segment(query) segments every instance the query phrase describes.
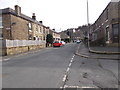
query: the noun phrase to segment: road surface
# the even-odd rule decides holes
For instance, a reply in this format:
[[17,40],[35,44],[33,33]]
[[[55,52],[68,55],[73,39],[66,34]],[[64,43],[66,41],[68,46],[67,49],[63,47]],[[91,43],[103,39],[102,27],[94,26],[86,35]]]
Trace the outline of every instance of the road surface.
[[78,56],[77,56],[74,54],[75,52],[78,48],[79,44],[71,43],[61,47],[51,48],[47,48],[35,51],[35,52],[26,53],[18,55],[6,57],[3,58],[4,61],[2,63],[2,87],[5,88],[118,88],[118,61],[116,60],[111,60],[93,59],[85,58]]

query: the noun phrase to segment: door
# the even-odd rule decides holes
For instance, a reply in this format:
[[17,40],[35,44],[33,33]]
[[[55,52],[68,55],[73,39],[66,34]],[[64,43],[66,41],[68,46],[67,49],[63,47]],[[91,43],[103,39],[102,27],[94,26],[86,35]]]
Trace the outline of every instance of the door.
[[119,37],[119,24],[117,23],[118,24],[113,24],[112,27],[113,41],[113,43],[118,43],[119,39],[118,41]]

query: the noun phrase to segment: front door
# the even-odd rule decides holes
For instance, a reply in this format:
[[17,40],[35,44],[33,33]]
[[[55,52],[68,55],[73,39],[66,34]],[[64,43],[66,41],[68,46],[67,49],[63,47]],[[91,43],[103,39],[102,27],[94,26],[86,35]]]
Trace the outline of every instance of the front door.
[[119,24],[117,23],[118,24],[113,24],[112,27],[112,33],[113,35],[112,34],[113,38],[113,43],[118,43],[119,39]]

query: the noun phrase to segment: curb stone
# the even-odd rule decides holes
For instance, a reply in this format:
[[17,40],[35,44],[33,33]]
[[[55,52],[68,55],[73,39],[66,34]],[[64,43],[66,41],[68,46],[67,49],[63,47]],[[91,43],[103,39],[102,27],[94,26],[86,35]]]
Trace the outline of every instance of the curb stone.
[[[75,55],[77,55],[85,58],[98,59],[109,59],[116,60],[120,60],[119,58],[115,58],[107,57],[97,57],[89,56],[84,54],[78,53],[78,50],[76,50]],[[89,49],[90,54],[91,53],[102,54],[120,54],[120,52],[109,52],[103,51],[105,52],[101,51],[96,51]],[[80,47],[81,43],[80,45],[78,47]],[[80,48],[78,48],[78,49],[79,49]]]
[[120,60],[119,58],[115,58],[103,57],[93,57],[85,55],[86,54],[75,53],[75,55],[80,56],[85,58],[96,59],[109,59],[116,60]]
[[99,51],[91,50],[90,48],[89,52],[99,54],[120,54],[120,52],[113,52],[103,51]]

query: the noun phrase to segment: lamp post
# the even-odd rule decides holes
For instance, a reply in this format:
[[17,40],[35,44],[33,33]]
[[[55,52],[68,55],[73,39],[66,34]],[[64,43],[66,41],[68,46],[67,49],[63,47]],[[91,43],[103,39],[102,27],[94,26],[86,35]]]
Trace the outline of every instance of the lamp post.
[[89,34],[90,32],[89,19],[89,11],[88,0],[87,1],[87,19],[88,31],[88,47],[90,50],[90,44],[89,40],[90,38]]

